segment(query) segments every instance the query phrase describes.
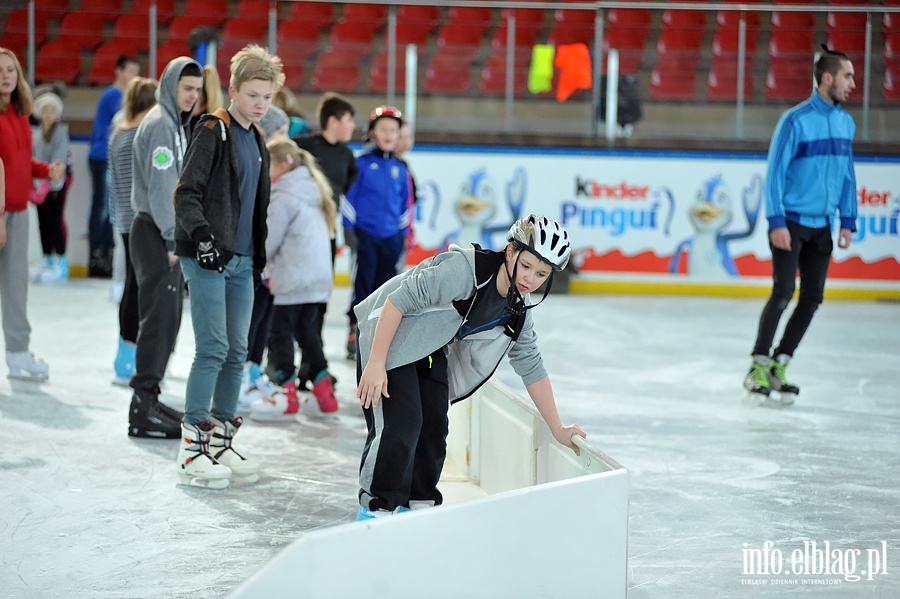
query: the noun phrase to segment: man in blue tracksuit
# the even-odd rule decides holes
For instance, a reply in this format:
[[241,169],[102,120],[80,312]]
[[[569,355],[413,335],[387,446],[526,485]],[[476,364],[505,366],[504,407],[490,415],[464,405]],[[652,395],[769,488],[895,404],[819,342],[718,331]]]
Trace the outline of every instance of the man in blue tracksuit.
[[[753,361],[743,385],[756,403],[772,402],[783,405],[791,405],[800,389],[787,381],[785,370],[821,302],[833,247],[832,228],[836,208],[840,217],[839,248],[849,248],[857,214],[856,185],[851,143],[855,132],[854,120],[841,106],[855,87],[853,67],[847,55],[824,48],[815,66],[816,89],[810,98],[782,114],[769,147],[766,195],[774,281],[772,293],[762,312],[755,344],[752,353]],[[801,274],[799,300],[785,328],[780,344],[769,354],[779,321],[794,292],[797,269]]]
[[359,174],[357,179],[341,202],[345,240],[353,252],[351,271],[354,289],[352,301],[348,314],[350,322],[347,350],[347,359],[354,359],[356,354],[356,317],[353,308],[384,283],[397,274],[397,264],[404,251],[410,222],[410,187],[407,166],[393,154],[399,139],[399,129],[403,122],[400,110],[390,106],[379,106],[370,113],[367,136],[375,145],[357,158]]

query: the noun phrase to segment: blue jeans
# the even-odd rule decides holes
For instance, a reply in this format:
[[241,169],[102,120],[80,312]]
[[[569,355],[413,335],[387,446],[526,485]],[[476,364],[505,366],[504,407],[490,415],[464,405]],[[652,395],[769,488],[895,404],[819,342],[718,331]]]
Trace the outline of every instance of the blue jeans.
[[201,268],[195,258],[181,257],[182,270],[188,287],[196,348],[194,359],[187,383],[184,422],[195,425],[207,420],[210,415],[222,421],[234,419],[241,384],[243,367],[247,354],[248,335],[253,303],[253,257],[234,255],[222,273]]

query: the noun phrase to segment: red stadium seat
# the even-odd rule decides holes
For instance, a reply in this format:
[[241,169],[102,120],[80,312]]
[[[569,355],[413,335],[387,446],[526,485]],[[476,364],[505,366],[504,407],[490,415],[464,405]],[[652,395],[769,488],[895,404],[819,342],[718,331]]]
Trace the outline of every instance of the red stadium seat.
[[706,24],[706,16],[703,11],[689,10],[665,10],[663,13],[663,28],[672,27],[678,27],[702,30]]
[[[165,24],[169,23],[175,15],[175,0],[156,0],[157,14],[157,22]],[[132,11],[133,14],[149,14],[151,0],[134,0]]]
[[333,11],[333,6],[327,3],[311,2],[291,2],[288,20],[298,21],[302,21],[317,29],[322,29],[330,26],[334,20]]
[[774,29],[804,31],[811,31],[815,25],[815,18],[814,13],[808,12],[784,12],[774,11],[771,17],[771,23]]
[[437,6],[424,6],[402,5],[397,8],[397,30],[398,36],[402,34],[417,41],[410,41],[409,43],[422,44],[436,28],[440,19],[440,14]]
[[[538,34],[537,30],[526,27],[520,27],[517,22],[514,37],[514,44],[517,46],[534,46]],[[505,21],[495,30],[491,43],[493,48],[506,48],[509,30]]]
[[760,18],[759,13],[748,11],[742,13],[741,11],[718,11],[716,21],[718,29],[734,30],[735,32],[738,30],[741,17],[743,13],[746,26],[748,30],[753,29],[758,29],[760,24]]
[[81,61],[80,52],[76,50],[69,44],[65,42],[54,41],[43,44],[37,53],[35,71],[35,78],[38,83],[42,82],[59,81],[70,84],[75,82],[81,71]]
[[860,58],[864,55],[865,49],[865,31],[832,30],[827,33],[827,44],[829,48],[850,55],[852,59]]
[[304,80],[305,70],[303,63],[298,61],[291,61],[283,63],[283,72],[285,76],[285,86],[290,89],[296,90],[301,88]]
[[370,47],[374,39],[374,30],[366,24],[356,21],[347,21],[342,18],[338,22],[332,29],[331,34],[331,39],[332,45],[344,44],[355,45],[362,47]]
[[354,26],[360,28],[366,28],[373,32],[380,29],[385,26],[387,15],[387,8],[385,5],[363,4],[346,4],[343,9],[341,20],[355,24]]
[[168,28],[168,33],[167,42],[177,41],[186,43],[189,36],[192,31],[199,27],[210,26],[217,27],[221,24],[221,20],[215,15],[181,15],[173,18]]
[[182,56],[191,56],[191,52],[185,40],[171,40],[157,47],[157,72],[154,76],[159,80],[165,67],[169,62],[175,58]]
[[[645,39],[643,35],[638,35],[636,30],[620,28],[610,28],[606,33],[604,40],[605,55],[608,54],[608,50],[612,48],[619,50],[619,73],[624,74],[638,74],[642,65]],[[603,72],[606,70],[607,59],[604,55],[603,62]]]
[[193,17],[205,16],[216,21],[217,23],[221,23],[228,18],[229,10],[228,0],[187,0],[184,9],[183,15]]
[[[388,58],[387,49],[374,56],[370,70],[370,75],[367,87],[368,93],[381,94],[386,93],[388,80]],[[406,65],[405,60],[405,56],[402,52],[398,52],[395,58],[395,90],[401,92],[405,91]]]
[[884,41],[883,50],[885,65],[886,66],[900,63],[900,32],[887,34]]
[[697,60],[696,55],[684,54],[677,52],[665,54],[660,54],[655,65],[651,75],[651,97],[660,100],[690,100],[696,98],[696,74]]
[[485,32],[490,27],[492,19],[491,9],[487,8],[455,7],[451,7],[448,12],[446,24],[450,25],[454,25],[472,29],[476,31],[479,36]]
[[[28,16],[27,9],[17,9],[10,12],[7,16],[6,22],[0,40],[0,44],[14,51],[21,60],[28,42]],[[38,47],[47,39],[48,33],[46,20],[38,19],[36,15],[35,22],[35,46]]]
[[894,102],[900,102],[900,64],[893,64],[885,68],[883,84],[883,95],[886,100]]
[[553,19],[555,24],[580,25],[588,25],[593,27],[596,15],[596,11],[592,10],[573,10],[575,9],[565,10],[559,9],[554,11]]
[[93,14],[78,12],[68,13],[63,17],[57,42],[67,45],[71,48],[88,49],[95,49],[103,40],[103,21]]
[[426,69],[424,88],[424,92],[430,94],[441,94],[456,95],[465,94],[469,91],[471,82],[471,60],[468,51],[464,49],[461,55],[455,54],[454,47],[450,46],[433,56]]
[[[506,91],[506,54],[505,48],[494,49],[488,58],[484,67],[481,72],[480,90],[483,94],[492,96],[505,95]],[[518,96],[525,95],[527,91],[527,83],[530,59],[530,47],[518,47],[514,55],[513,68],[513,93]]]
[[232,56],[247,45],[253,43],[265,45],[267,37],[267,21],[248,19],[238,16],[225,22],[222,32],[221,42],[217,50],[217,68],[221,81],[228,81],[230,77],[230,61]]
[[676,28],[664,28],[658,41],[657,47],[657,51],[661,53],[681,52],[686,53],[692,52],[696,53],[700,51],[701,37],[696,30]]
[[652,20],[652,14],[650,10],[644,9],[612,9],[608,11],[608,26],[610,29],[617,28],[634,31],[639,31],[646,35],[650,28]]
[[124,54],[135,54],[141,51],[146,51],[149,46],[149,19],[147,14],[123,14],[116,21],[113,32],[113,40],[121,49],[125,50]]
[[548,43],[555,45],[582,43],[592,48],[595,32],[594,24],[563,23],[555,22],[549,34]]
[[39,19],[45,22],[50,19],[59,20],[69,9],[69,0],[42,0],[35,3],[35,10],[36,20]]
[[239,0],[235,17],[256,21],[261,21],[267,24],[269,16],[270,4],[269,0]]
[[348,93],[356,91],[359,84],[360,73],[359,68],[359,61],[352,56],[348,56],[346,52],[330,48],[320,54],[317,61],[311,82],[312,89],[317,92],[334,91]]
[[[732,53],[736,53],[739,48],[739,36],[737,30],[725,29],[718,29],[715,34],[712,44],[712,51],[713,55],[720,55]],[[757,42],[758,30],[754,29],[747,29],[745,40],[745,51],[751,53],[755,51],[757,47]]]
[[104,21],[113,21],[122,11],[123,5],[122,0],[81,0],[80,5],[79,12],[90,15],[94,18]]
[[437,40],[437,55],[445,54],[452,55],[458,60],[464,60],[466,63],[466,69],[478,53],[480,46],[480,32],[474,29],[455,24],[447,24],[439,32]]
[[769,65],[766,80],[766,97],[771,100],[780,100],[799,101],[807,98],[811,95],[813,86],[812,57],[810,54],[805,61],[799,61],[789,56],[787,60],[776,57],[770,57]]
[[316,53],[318,49],[319,35],[319,29],[306,21],[292,19],[281,22],[278,27],[277,42],[278,54],[286,64],[291,63],[301,63],[306,58]]
[[804,62],[810,61],[813,54],[813,32],[811,31],[801,33],[795,31],[773,30],[771,36],[769,44],[769,53],[770,57],[790,56],[802,55]]
[[115,66],[119,57],[123,55],[134,55],[134,50],[132,46],[124,46],[115,40],[102,44],[95,52],[94,51],[90,70],[87,77],[87,83],[94,85],[99,85],[108,84],[113,80]]
[[884,13],[882,20],[882,28],[885,35],[900,32],[900,13]]
[[865,31],[867,19],[865,13],[848,13],[828,12],[826,19],[826,25],[829,32],[837,30],[848,31]]
[[[732,54],[714,56],[707,82],[707,99],[712,100],[723,100],[734,101],[737,97],[738,67],[737,56]],[[745,65],[744,82],[744,94],[745,100],[749,100],[753,93],[753,79],[752,75],[753,59],[753,54],[748,54]]]

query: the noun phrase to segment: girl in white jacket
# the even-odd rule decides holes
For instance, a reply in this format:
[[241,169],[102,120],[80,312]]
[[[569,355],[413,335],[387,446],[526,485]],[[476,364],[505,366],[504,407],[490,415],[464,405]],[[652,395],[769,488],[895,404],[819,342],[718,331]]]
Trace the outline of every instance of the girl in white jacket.
[[294,343],[295,338],[305,358],[309,359],[313,391],[322,412],[335,412],[338,408],[333,385],[316,325],[319,306],[327,302],[333,287],[330,240],[334,230],[336,213],[327,179],[317,166],[312,155],[301,149],[290,139],[277,139],[268,143],[272,189],[267,218],[268,234],[266,243],[267,271],[274,300],[274,306],[268,349],[269,371],[275,371],[274,383],[284,388],[288,404],[286,414],[295,413],[298,406]]

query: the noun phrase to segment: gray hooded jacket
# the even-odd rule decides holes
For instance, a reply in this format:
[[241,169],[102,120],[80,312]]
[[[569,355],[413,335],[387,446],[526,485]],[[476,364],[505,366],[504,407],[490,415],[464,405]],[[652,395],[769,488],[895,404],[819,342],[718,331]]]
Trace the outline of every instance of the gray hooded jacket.
[[174,250],[175,211],[173,201],[173,195],[182,167],[188,139],[185,129],[190,117],[190,112],[182,113],[179,109],[177,101],[177,86],[183,70],[189,64],[200,64],[188,57],[180,57],[173,60],[165,67],[156,93],[157,103],[148,113],[140,124],[133,142],[133,174],[131,200],[135,213],[149,215],[167,243],[168,250]]
[[[538,347],[531,311],[527,311],[518,339],[514,342],[498,327],[456,340],[456,335],[464,320],[452,302],[471,298],[487,285],[496,285],[495,278],[480,282],[476,280],[475,249],[471,246],[464,249],[452,243],[448,251],[425,260],[412,269],[389,280],[354,309],[358,319],[359,348],[362,369],[368,361],[378,317],[387,298],[404,315],[388,351],[386,366],[388,370],[414,362],[446,346],[451,401],[457,401],[470,395],[494,373],[504,355],[509,354],[510,364],[526,386],[547,377]],[[530,303],[527,294],[524,302]]]

